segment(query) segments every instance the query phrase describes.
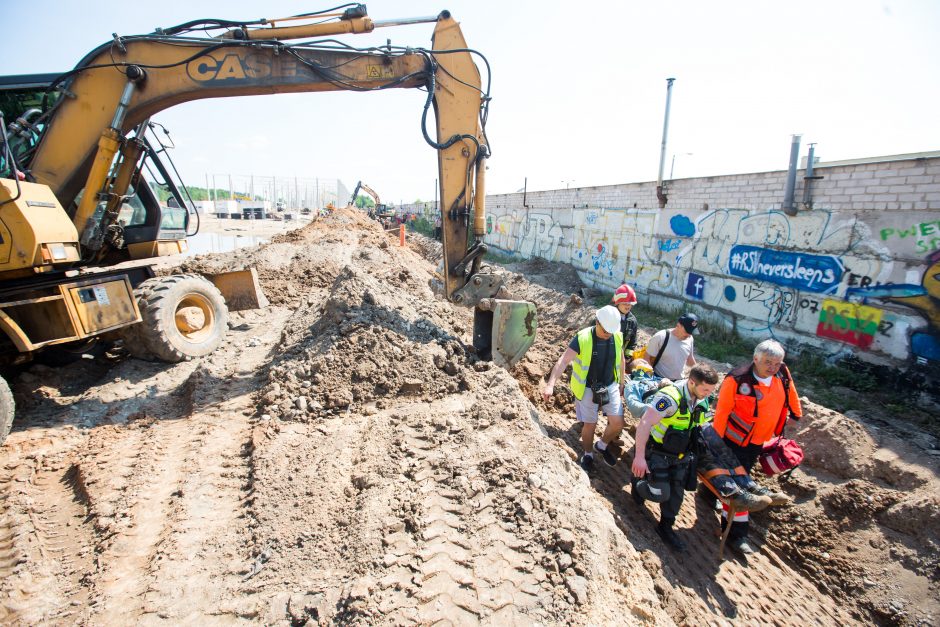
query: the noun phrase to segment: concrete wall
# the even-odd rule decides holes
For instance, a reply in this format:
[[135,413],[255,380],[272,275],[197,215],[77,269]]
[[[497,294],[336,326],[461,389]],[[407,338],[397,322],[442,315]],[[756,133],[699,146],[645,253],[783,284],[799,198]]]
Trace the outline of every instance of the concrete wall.
[[[812,346],[829,355],[857,354],[870,362],[940,361],[940,152],[839,164],[817,164],[810,205],[800,205],[796,217],[781,212],[786,171],[676,180],[667,186],[668,204],[659,210],[654,182],[529,193],[487,196],[487,244],[521,257],[537,256],[575,266],[585,284],[611,291],[623,281],[635,286],[641,301],[693,310],[713,324],[724,324],[754,338],[775,337],[792,348]],[[796,200],[803,200],[803,170],[798,171]]]

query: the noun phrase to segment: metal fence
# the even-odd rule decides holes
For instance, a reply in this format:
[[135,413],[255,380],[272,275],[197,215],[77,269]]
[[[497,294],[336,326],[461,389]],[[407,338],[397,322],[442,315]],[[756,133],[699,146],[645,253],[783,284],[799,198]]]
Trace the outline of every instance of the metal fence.
[[270,202],[272,207],[278,207],[285,210],[318,209],[329,205],[344,206],[348,203],[351,191],[337,178],[270,176],[226,174],[214,174],[206,173],[206,184],[210,201],[223,200],[263,201]]

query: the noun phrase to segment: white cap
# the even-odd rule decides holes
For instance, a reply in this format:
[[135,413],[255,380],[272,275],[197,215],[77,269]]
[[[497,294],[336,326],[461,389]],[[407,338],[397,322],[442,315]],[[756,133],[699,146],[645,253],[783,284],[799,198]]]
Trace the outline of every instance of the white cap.
[[618,309],[612,305],[608,305],[596,311],[596,319],[607,332],[612,334],[620,331],[621,315]]

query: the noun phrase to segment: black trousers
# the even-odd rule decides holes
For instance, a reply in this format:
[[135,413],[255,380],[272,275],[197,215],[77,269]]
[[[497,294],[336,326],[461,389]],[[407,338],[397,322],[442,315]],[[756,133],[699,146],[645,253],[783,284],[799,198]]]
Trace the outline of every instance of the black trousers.
[[660,503],[661,520],[660,524],[671,527],[677,516],[684,498],[686,480],[689,469],[689,461],[688,457],[681,459],[672,456],[659,453],[647,447],[646,459],[649,471],[646,476],[639,480],[636,485],[639,494],[646,500]]

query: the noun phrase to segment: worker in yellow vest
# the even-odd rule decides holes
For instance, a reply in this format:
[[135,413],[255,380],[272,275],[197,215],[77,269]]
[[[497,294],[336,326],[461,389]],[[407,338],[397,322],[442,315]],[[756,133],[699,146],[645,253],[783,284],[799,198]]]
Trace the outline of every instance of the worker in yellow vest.
[[718,384],[718,374],[709,364],[699,363],[692,367],[689,378],[661,388],[652,398],[637,428],[635,454],[633,463],[632,496],[639,505],[646,499],[659,503],[661,516],[656,531],[666,544],[677,551],[684,551],[685,544],[673,529],[687,486],[695,482],[694,469],[690,465],[696,435],[695,430],[707,421],[708,399]]
[[[579,463],[586,472],[593,470],[595,452],[601,455],[607,465],[614,466],[619,459],[611,444],[623,429],[623,391],[625,378],[623,352],[623,336],[620,331],[621,315],[616,306],[608,305],[595,312],[595,325],[580,330],[557,361],[543,390],[543,397],[546,402],[553,396],[555,383],[568,366],[572,366],[570,388],[575,398],[575,408],[578,421],[582,423],[581,434],[582,453],[579,458]],[[594,439],[599,409],[607,417],[607,425],[600,440],[594,444]]]

